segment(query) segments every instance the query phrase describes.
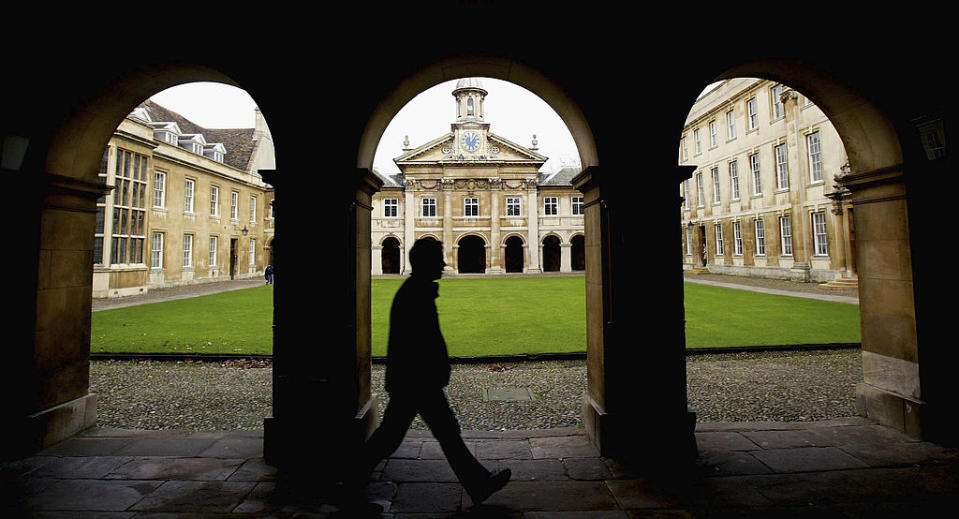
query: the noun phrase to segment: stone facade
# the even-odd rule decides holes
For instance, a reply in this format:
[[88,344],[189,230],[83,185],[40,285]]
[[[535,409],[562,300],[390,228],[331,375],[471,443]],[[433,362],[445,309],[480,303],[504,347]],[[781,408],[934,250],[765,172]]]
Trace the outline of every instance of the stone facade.
[[382,176],[383,186],[372,198],[372,274],[409,273],[408,252],[417,239],[432,238],[444,242],[448,272],[480,274],[570,272],[585,270],[582,194],[573,188],[571,181],[579,169],[565,168],[548,175],[539,171],[548,158],[537,153],[535,134],[532,147],[527,148],[490,132],[484,114],[486,92],[478,78],[460,80],[453,91],[457,116],[450,132],[416,148],[410,148],[407,141],[402,155],[393,159],[401,171],[398,175]]
[[700,97],[689,112],[680,145],[680,164],[697,166],[690,179],[682,183],[681,229],[685,268],[705,268],[716,273],[822,282],[857,276],[854,258],[855,239],[851,199],[834,178],[848,172],[848,158],[837,132],[825,115],[809,98],[779,83],[754,79],[731,79]]
[[258,170],[274,164],[272,138],[261,114],[257,111],[256,128],[229,130],[210,130],[199,127],[179,115],[147,100],[123,120],[110,140],[100,165],[99,181],[114,188],[98,200],[93,259],[93,297],[119,297],[144,293],[152,288],[259,276],[271,261],[271,244],[273,236],[272,189],[259,175]]

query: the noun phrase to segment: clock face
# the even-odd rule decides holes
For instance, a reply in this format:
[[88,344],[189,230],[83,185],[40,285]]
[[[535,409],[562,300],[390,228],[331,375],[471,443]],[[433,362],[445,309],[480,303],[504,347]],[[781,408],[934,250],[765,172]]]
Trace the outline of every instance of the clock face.
[[469,152],[474,152],[479,149],[480,141],[480,137],[478,133],[474,132],[464,132],[461,137],[461,143],[464,148]]

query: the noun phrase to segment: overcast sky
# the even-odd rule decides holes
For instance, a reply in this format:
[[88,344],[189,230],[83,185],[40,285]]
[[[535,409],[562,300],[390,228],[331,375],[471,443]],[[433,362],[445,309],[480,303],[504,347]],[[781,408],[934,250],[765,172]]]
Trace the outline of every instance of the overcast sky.
[[[482,77],[483,86],[488,92],[485,104],[485,120],[491,124],[490,131],[523,146],[530,147],[533,134],[537,137],[539,153],[550,158],[543,170],[550,172],[557,169],[564,163],[579,163],[578,153],[570,133],[558,115],[544,101],[527,90],[509,82]],[[374,167],[383,173],[390,174],[400,171],[391,160],[402,154],[404,136],[409,136],[411,149],[424,144],[449,132],[455,117],[455,105],[452,93],[457,81],[451,80],[426,90],[410,101],[392,120],[381,139],[374,161]],[[171,88],[150,97],[157,103],[184,116],[191,121],[205,128],[253,128],[255,101],[243,90],[219,83],[191,83]]]

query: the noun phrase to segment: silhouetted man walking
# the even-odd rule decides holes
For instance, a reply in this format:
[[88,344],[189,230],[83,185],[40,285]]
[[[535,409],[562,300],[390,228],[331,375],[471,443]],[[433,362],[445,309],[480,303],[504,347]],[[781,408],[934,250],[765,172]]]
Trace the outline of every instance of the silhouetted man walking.
[[428,239],[416,241],[410,252],[411,274],[395,295],[391,308],[385,386],[390,398],[381,424],[367,442],[357,482],[362,489],[376,465],[398,448],[416,415],[422,417],[439,443],[454,472],[474,503],[478,504],[506,485],[511,475],[508,469],[491,474],[469,451],[461,437],[459,424],[447,401],[443,388],[448,384],[451,370],[446,345],[440,330],[435,300],[438,295],[438,284],[434,281],[441,277],[444,266],[442,243]]

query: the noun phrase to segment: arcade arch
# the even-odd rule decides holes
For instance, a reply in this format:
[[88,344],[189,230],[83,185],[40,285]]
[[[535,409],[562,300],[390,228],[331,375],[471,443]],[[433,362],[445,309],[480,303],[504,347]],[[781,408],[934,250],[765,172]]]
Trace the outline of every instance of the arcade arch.
[[505,271],[508,273],[521,273],[524,271],[525,257],[525,245],[521,236],[517,235],[511,235],[504,240],[503,249],[504,247]]
[[483,237],[473,234],[468,234],[460,238],[454,247],[456,250],[456,271],[461,274],[485,273],[488,265],[488,247]]

